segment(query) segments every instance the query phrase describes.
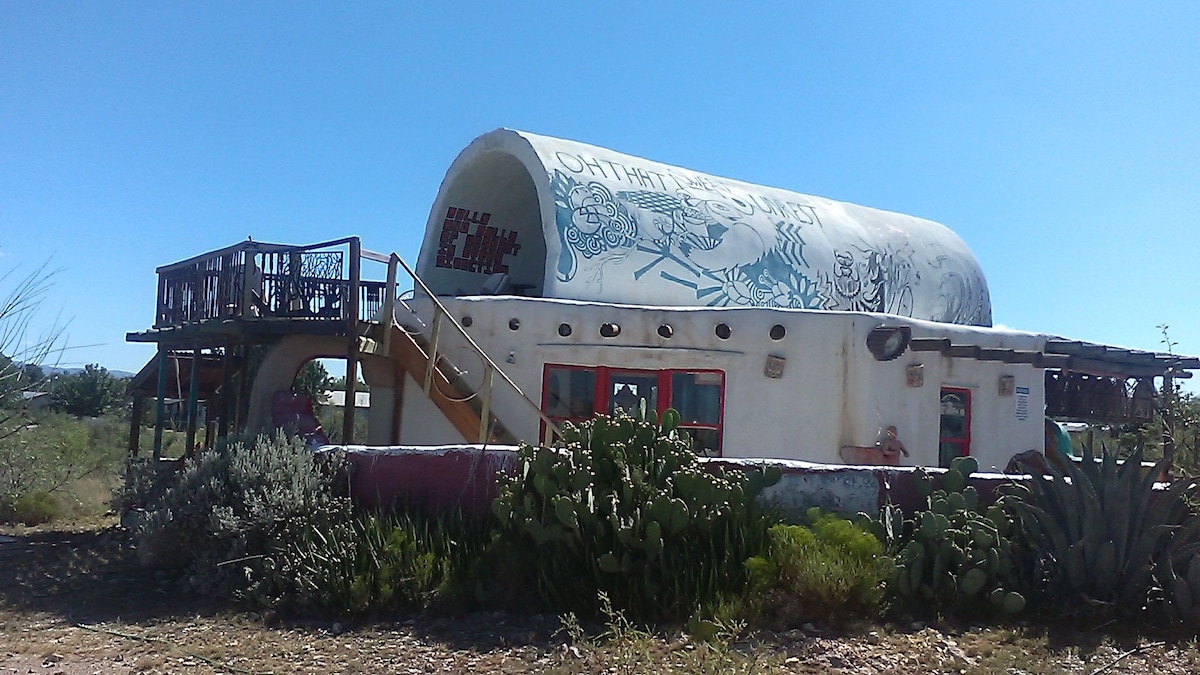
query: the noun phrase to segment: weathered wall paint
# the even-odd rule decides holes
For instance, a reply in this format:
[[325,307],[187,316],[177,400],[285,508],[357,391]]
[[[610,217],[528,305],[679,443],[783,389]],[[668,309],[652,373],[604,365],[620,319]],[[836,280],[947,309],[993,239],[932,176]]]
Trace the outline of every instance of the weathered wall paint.
[[461,295],[477,293],[489,275],[504,272],[527,294],[557,298],[663,306],[748,306],[879,312],[942,322],[987,326],[992,322],[987,284],[975,258],[959,237],[939,224],[918,218],[708,175],[580,143],[502,129],[479,138],[463,151],[448,171],[428,221],[418,271],[438,294]]
[[[543,367],[545,363],[605,366],[636,369],[686,368],[725,372],[725,428],[723,446],[726,457],[769,457],[841,464],[840,447],[873,445],[887,425],[895,425],[911,455],[902,464],[937,466],[939,386],[965,387],[973,391],[972,453],[984,468],[1003,469],[1013,454],[1042,446],[1042,372],[1029,365],[946,358],[937,353],[909,352],[889,363],[875,360],[865,346],[867,334],[879,324],[909,325],[915,337],[936,336],[992,348],[1038,350],[1045,346],[1045,336],[989,328],[943,324],[867,313],[751,308],[636,307],[574,301],[504,297],[442,298],[456,319],[472,318],[468,332],[535,402],[541,403]],[[459,438],[411,381],[405,395],[401,444],[445,443]],[[498,386],[491,407],[518,438],[539,438],[538,420],[518,397]],[[482,371],[478,359],[447,331],[442,338],[449,360],[464,371],[467,385],[478,387]],[[1014,414],[1014,398],[999,395],[1000,376],[1012,374],[1018,386],[1030,386],[1029,414],[1023,421]],[[906,366],[923,364],[926,384],[917,388],[906,386]],[[783,376],[777,379],[763,375],[768,355],[785,358]],[[618,323],[622,332],[613,339],[598,334],[601,323]],[[780,341],[769,337],[773,326],[782,325],[786,334]],[[672,338],[661,338],[657,329],[665,323],[673,327]],[[715,335],[719,323],[731,328],[728,340]],[[429,325],[428,305],[413,304]],[[568,337],[559,336],[558,327],[565,322],[573,329]]]
[[[420,507],[430,512],[445,512],[457,509],[468,515],[487,514],[497,493],[497,474],[515,472],[517,465],[516,448],[511,446],[452,445],[437,447],[346,447],[347,457],[355,467],[352,480],[352,495],[361,507],[389,509],[399,505]],[[716,460],[702,459],[706,463],[730,470],[753,471],[767,465],[778,467],[783,475],[780,482],[764,491],[759,500],[792,520],[801,522],[809,508],[851,515],[861,512],[875,514],[885,498],[910,512],[923,504],[912,482],[912,468],[853,467],[833,467],[796,461]],[[970,480],[987,504],[997,486],[1014,478],[995,474],[976,474]]]
[[497,473],[511,471],[515,466],[516,455],[513,447],[482,448],[478,446],[459,445],[434,447],[385,447],[345,446],[347,457],[354,467],[351,478],[351,493],[358,505],[371,509],[391,509],[399,506],[417,508],[430,513],[445,513],[459,510],[468,515],[481,515],[490,512],[490,506],[497,493]]

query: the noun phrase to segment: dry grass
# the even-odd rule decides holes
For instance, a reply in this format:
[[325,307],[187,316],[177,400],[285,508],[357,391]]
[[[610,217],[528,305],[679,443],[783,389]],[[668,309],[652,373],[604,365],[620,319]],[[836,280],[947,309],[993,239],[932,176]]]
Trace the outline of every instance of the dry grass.
[[1080,672],[1173,674],[1200,672],[1200,655],[1194,635],[1140,632],[1131,627],[1046,623],[981,628],[882,624],[747,634],[728,627],[710,643],[698,642],[678,630],[643,631],[613,616],[604,625],[582,626],[554,617],[480,613],[453,617],[415,616],[350,625],[330,621],[285,623],[231,611],[196,598],[179,597],[170,581],[138,568],[125,536],[114,529],[79,528],[75,530],[4,530],[18,539],[0,544],[0,672],[77,674],[108,673],[494,673],[746,673],[769,672],[824,673],[1047,673]]

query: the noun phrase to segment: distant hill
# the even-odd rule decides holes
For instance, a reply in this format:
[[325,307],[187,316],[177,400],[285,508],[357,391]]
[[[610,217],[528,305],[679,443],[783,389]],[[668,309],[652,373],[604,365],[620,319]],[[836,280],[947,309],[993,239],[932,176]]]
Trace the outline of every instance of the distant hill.
[[[42,366],[42,370],[46,376],[52,377],[58,375],[69,375],[78,373],[83,371],[84,367],[64,367]],[[108,369],[108,373],[118,379],[131,378],[136,374],[131,372],[119,370]]]

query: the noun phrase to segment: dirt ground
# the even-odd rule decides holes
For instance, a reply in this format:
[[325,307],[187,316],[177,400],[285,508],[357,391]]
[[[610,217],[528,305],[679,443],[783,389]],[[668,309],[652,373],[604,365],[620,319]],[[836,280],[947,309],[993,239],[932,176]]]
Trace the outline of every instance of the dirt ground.
[[1200,672],[1200,653],[1195,635],[1164,635],[1115,624],[1092,626],[1066,622],[999,627],[929,626],[919,623],[864,625],[847,631],[809,625],[785,632],[744,635],[714,646],[693,643],[677,630],[648,635],[634,631],[609,641],[571,636],[558,617],[481,613],[452,617],[413,616],[394,621],[353,625],[336,622],[276,622],[177,593],[168,581],[140,568],[125,532],[109,527],[78,530],[0,531],[0,673],[83,675],[118,673],[607,673],[830,672],[863,673],[1195,673]]

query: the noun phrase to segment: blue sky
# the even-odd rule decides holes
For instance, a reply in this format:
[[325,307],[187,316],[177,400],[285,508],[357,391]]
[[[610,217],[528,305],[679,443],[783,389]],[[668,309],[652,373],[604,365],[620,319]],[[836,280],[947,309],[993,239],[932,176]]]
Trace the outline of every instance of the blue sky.
[[450,161],[477,135],[502,126],[573,139],[692,169],[928,218],[953,228],[976,253],[988,278],[997,324],[1118,345],[1161,351],[1159,324],[1167,323],[1178,352],[1200,355],[1200,272],[1200,3],[736,3],[232,3],[41,3],[0,0],[0,272],[45,262],[61,268],[43,314],[70,318],[68,365],[99,362],[112,369],[135,371],[152,355],[152,346],[125,344],[124,334],[153,324],[156,267],[247,238],[302,244],[357,234],[368,248],[415,258],[429,209]]

